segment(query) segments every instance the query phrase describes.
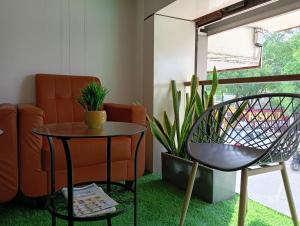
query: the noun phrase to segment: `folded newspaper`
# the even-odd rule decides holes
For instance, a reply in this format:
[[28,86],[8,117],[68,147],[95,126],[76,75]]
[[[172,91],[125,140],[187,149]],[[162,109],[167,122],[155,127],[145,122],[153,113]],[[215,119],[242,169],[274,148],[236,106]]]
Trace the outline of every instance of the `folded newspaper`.
[[[101,215],[108,213],[112,213],[112,212],[116,211],[116,207],[118,203],[106,194],[101,187],[98,186],[94,183],[91,184],[86,186],[74,188],[73,193],[73,203],[74,215],[78,217],[83,217]],[[67,188],[62,188],[62,192],[65,198],[68,199],[68,195]]]

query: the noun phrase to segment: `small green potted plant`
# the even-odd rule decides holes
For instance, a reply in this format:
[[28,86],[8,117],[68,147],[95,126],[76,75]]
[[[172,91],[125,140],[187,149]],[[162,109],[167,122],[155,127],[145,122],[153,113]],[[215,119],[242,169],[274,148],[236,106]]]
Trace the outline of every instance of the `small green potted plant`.
[[109,91],[99,83],[97,82],[92,82],[80,91],[80,95],[77,100],[80,105],[84,108],[85,112],[85,122],[89,129],[97,129],[101,128],[107,117],[105,111],[101,110],[103,106],[104,99],[108,93]]

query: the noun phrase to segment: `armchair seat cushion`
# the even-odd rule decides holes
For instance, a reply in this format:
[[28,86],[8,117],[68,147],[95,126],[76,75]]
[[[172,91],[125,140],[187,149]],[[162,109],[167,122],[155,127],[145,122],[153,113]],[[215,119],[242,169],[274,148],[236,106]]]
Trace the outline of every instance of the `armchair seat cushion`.
[[[104,163],[106,163],[106,148],[107,142],[106,138],[101,138],[97,139],[91,138],[87,138],[85,139],[72,139],[70,142],[70,146],[72,154],[72,159],[73,167],[76,168],[84,167]],[[112,161],[126,161],[131,159],[131,137],[113,137],[112,140]],[[60,140],[54,139],[55,151],[55,158],[56,170],[62,170],[66,169],[66,162],[65,155],[62,143]],[[42,151],[43,166],[44,170],[50,170],[50,148],[48,144],[45,139]]]

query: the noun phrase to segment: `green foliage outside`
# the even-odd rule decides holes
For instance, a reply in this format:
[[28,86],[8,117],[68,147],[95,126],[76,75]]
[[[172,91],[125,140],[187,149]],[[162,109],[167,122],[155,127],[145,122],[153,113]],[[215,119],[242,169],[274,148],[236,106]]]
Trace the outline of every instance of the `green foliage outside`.
[[[245,70],[241,70],[221,72],[218,73],[218,79],[227,78],[259,77],[274,75],[300,74],[300,28],[296,28],[288,31],[278,32],[273,33],[269,32],[265,33],[265,41],[263,49],[263,63],[261,68]],[[231,94],[235,97],[245,96],[253,94],[272,92],[278,92],[299,93],[300,89],[300,82],[281,82],[279,83],[265,83],[224,85],[220,85],[217,94],[217,96],[221,97],[226,94]],[[211,79],[212,75],[210,72],[207,79]],[[210,87],[206,88],[210,90]]]

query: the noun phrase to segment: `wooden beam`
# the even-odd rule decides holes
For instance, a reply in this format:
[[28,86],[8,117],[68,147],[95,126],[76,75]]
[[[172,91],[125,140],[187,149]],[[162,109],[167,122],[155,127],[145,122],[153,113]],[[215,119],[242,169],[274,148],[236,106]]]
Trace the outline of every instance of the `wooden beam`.
[[220,11],[216,11],[211,13],[204,16],[198,17],[200,18],[195,19],[196,26],[197,28],[213,22],[214,22],[223,18],[223,14],[222,10],[218,10]]
[[272,0],[244,0],[231,5],[219,10],[215,11],[211,13],[200,17],[194,20],[196,24],[197,29],[198,28],[203,26],[214,22],[224,18],[241,12],[252,8],[268,2]]

